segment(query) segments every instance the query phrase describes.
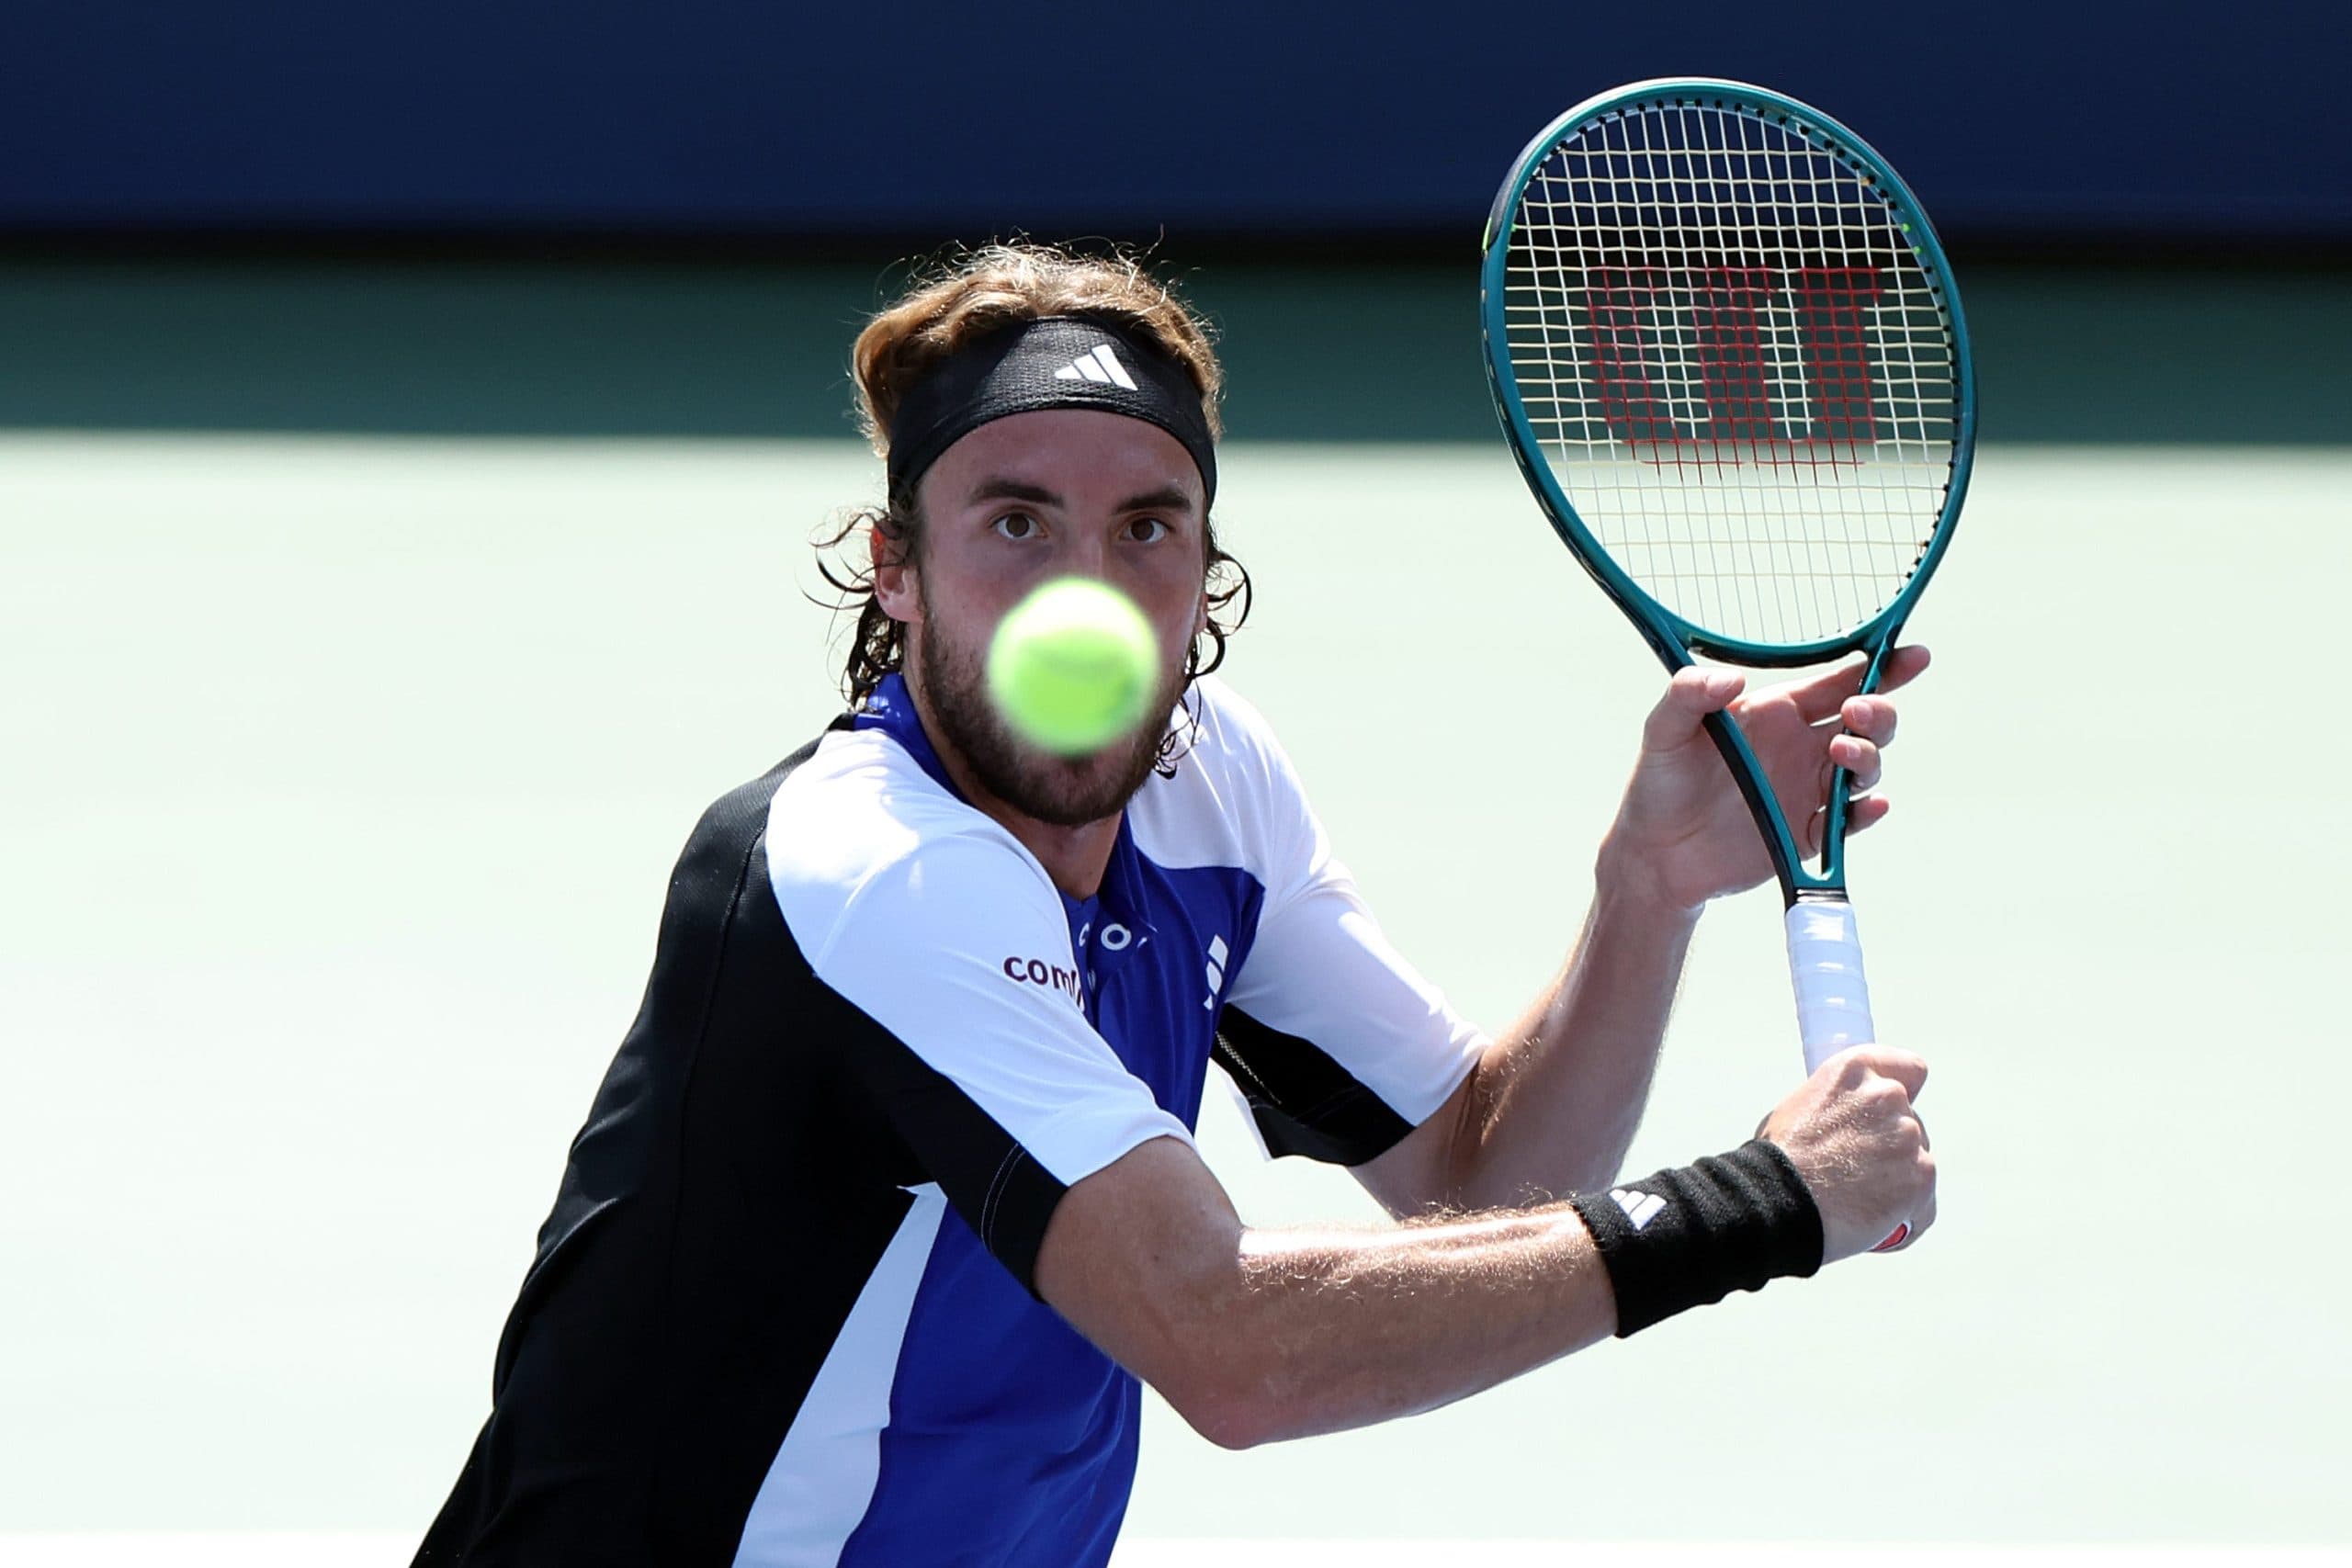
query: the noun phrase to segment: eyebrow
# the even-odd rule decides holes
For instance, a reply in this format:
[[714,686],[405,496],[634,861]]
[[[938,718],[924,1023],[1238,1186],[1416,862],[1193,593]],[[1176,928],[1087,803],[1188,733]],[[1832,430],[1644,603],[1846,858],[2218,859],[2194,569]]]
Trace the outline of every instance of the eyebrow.
[[[995,500],[1013,500],[1061,509],[1067,504],[1058,493],[1027,481],[997,475],[981,480],[969,493],[969,503]],[[1148,511],[1173,511],[1189,513],[1195,506],[1192,497],[1179,485],[1170,484],[1126,498],[1114,510],[1121,513]]]
[[1152,491],[1142,492],[1123,502],[1116,510],[1121,513],[1153,511],[1171,511],[1188,513],[1193,510],[1194,504],[1192,497],[1181,486],[1170,484]]
[[991,477],[976,485],[967,499],[974,502],[990,500],[1017,500],[1059,508],[1066,504],[1058,494],[1036,485],[1003,477]]

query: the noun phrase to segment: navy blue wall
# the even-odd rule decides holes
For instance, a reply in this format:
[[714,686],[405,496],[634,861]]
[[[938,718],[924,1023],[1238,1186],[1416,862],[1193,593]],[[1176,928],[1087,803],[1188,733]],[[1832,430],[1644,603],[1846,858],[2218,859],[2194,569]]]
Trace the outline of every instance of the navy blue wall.
[[741,231],[980,237],[992,232],[1282,232],[1329,226],[1475,236],[1494,183],[1526,136],[1570,101],[1629,78],[1684,72],[1748,77],[1819,103],[1882,147],[1951,232],[2064,238],[2125,230],[2200,239],[2352,238],[2352,136],[2343,129],[2341,70],[2352,28],[2332,4],[2136,5],[2008,0],[1928,9],[1621,0],[1610,6],[1509,0],[1381,6],[894,3],[862,8],[700,0],[622,5],[614,0],[0,0],[0,228],[134,227]]

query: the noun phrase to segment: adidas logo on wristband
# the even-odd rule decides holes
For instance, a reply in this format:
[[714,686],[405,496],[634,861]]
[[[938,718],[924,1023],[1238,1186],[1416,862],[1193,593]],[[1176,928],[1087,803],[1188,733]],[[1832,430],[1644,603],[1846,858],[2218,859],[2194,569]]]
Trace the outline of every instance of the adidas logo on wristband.
[[1621,1189],[1612,1189],[1609,1195],[1625,1213],[1634,1230],[1639,1231],[1667,1207],[1667,1201],[1663,1197]]
[[1803,1179],[1783,1151],[1760,1137],[1728,1154],[1656,1172],[1631,1186],[1567,1200],[1589,1233],[1613,1289],[1619,1337],[1690,1308],[1719,1301],[1733,1291],[1754,1291],[1776,1277],[1811,1275],[1821,1266],[1824,1240],[1819,1213]]

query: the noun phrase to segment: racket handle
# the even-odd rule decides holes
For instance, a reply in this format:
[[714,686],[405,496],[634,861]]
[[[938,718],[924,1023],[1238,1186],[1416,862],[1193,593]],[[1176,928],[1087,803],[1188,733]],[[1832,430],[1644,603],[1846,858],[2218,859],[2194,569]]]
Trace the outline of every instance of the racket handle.
[[1851,1045],[1876,1041],[1854,911],[1844,898],[1802,898],[1788,908],[1785,919],[1790,962],[1806,1068],[1809,1075],[1832,1055]]
[[[1851,1045],[1876,1042],[1856,921],[1850,903],[1842,898],[1815,898],[1797,901],[1785,913],[1788,945],[1807,1073],[1811,1073],[1830,1056]],[[1909,1235],[1908,1224],[1901,1224],[1872,1250],[1884,1252],[1901,1245]]]

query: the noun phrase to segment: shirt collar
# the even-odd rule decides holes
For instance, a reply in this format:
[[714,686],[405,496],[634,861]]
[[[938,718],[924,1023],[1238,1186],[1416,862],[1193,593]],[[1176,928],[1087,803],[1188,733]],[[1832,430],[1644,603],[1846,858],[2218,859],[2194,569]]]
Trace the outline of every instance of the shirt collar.
[[922,724],[914,704],[899,671],[887,673],[851,716],[854,729],[880,729],[896,740],[934,782],[961,802],[964,798],[944,769]]
[[[894,739],[941,788],[961,803],[971,805],[953,782],[927,735],[900,672],[893,671],[886,675],[851,716],[854,729],[879,729]],[[1124,813],[1102,884],[1093,898],[1082,900],[1061,894],[1067,909],[1081,918],[1117,920],[1141,930],[1150,929],[1144,918],[1139,892],[1142,884],[1139,852],[1133,840],[1131,813]]]

